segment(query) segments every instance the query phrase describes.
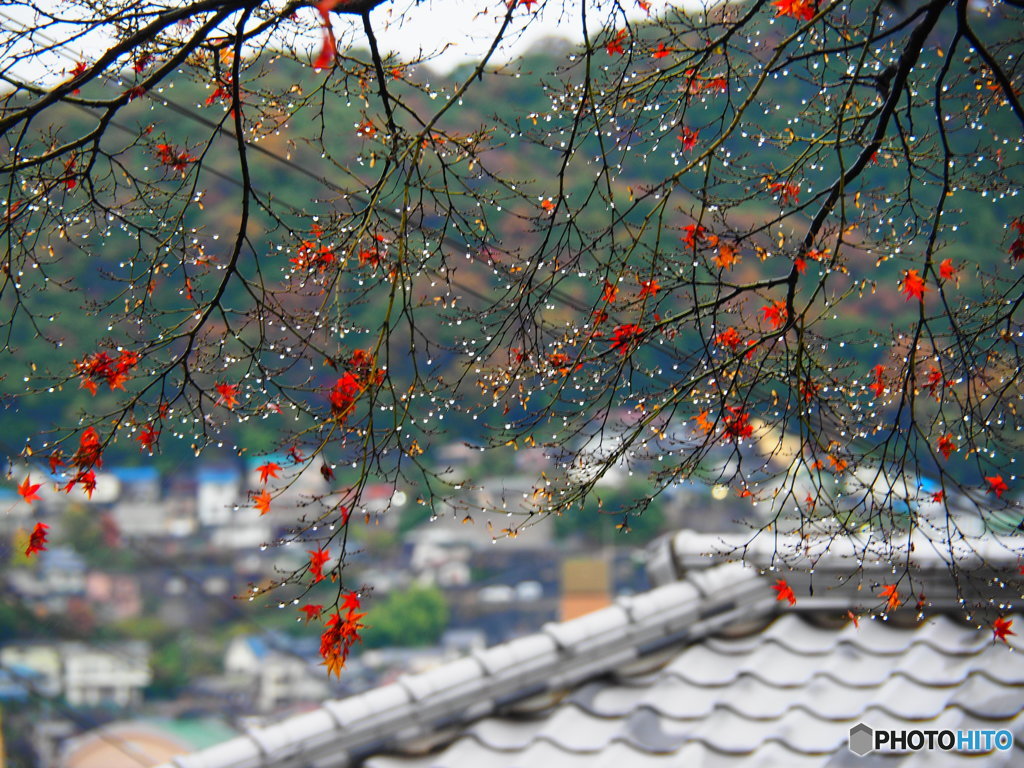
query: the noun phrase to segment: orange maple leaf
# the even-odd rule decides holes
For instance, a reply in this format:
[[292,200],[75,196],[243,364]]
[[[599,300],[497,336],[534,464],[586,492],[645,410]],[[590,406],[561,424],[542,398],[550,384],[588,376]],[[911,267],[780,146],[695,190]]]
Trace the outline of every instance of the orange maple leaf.
[[939,270],[940,278],[946,280],[952,279],[956,277],[959,271],[954,265],[951,258],[947,258],[940,263]]
[[732,267],[740,261],[741,257],[735,244],[720,242],[718,245],[718,250],[716,255],[711,260],[719,267],[731,272]]
[[40,500],[37,492],[40,488],[42,484],[30,484],[30,475],[27,475],[23,482],[17,487],[17,491],[21,495],[25,502],[30,504],[35,500]]
[[883,597],[887,599],[887,603],[886,607],[888,611],[896,610],[901,604],[901,600],[898,593],[898,587],[895,585],[883,585],[879,594],[878,597]]
[[254,496],[255,508],[259,511],[261,516],[269,512],[272,499],[271,495],[268,491],[264,490],[261,493]]

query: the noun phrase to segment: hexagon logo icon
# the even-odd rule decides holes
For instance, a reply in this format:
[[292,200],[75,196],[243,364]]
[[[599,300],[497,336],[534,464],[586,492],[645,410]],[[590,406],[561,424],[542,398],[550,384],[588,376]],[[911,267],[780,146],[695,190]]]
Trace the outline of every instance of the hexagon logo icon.
[[851,751],[859,756],[864,756],[873,750],[873,729],[863,723],[859,723],[850,729],[848,746]]

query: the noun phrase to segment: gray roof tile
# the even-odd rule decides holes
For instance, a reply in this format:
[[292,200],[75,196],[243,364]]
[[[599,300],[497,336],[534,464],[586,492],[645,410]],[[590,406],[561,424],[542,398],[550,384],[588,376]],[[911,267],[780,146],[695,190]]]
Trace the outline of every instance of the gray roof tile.
[[[768,580],[737,564],[718,565],[571,622],[548,625],[541,633],[477,653],[428,673],[404,677],[397,683],[338,702],[194,755],[174,759],[181,768],[323,768],[350,763],[370,768],[628,768],[839,767],[1024,764],[1024,747],[982,758],[931,754],[926,764],[921,756],[890,754],[857,758],[846,749],[849,729],[858,722],[885,728],[1008,728],[1024,746],[1024,649],[1020,635],[1010,644],[993,643],[991,630],[971,628],[939,616],[909,629],[878,619],[826,629],[812,623],[799,606],[761,627],[752,624],[779,610]],[[742,637],[709,635],[722,627],[736,630],[745,624],[751,633]],[[421,754],[430,741],[438,751]],[[1014,617],[1019,632],[1024,618]]]

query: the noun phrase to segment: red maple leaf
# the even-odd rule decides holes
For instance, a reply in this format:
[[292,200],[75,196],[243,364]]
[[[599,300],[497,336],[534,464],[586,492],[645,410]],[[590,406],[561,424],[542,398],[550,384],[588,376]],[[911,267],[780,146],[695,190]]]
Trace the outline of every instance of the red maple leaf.
[[778,300],[761,308],[762,314],[773,330],[781,328],[786,322],[788,315],[786,304],[784,301]]
[[815,12],[815,8],[814,3],[810,0],[774,0],[772,5],[776,7],[776,16],[789,16],[796,19],[807,21],[813,19]]
[[931,495],[931,501],[935,503],[941,503],[944,499],[944,491],[940,490],[935,492]]
[[684,234],[681,241],[690,248],[696,247],[698,241],[705,239],[707,231],[703,226],[695,224],[690,224],[683,227]]
[[313,578],[313,584],[323,581],[324,577],[322,570],[324,565],[330,558],[330,554],[325,550],[322,549],[318,550],[309,550],[307,551],[310,556],[309,567],[309,571]]
[[361,386],[357,378],[350,372],[345,372],[336,382],[329,394],[329,399],[334,417],[343,422],[349,415],[361,390]]
[[904,278],[900,285],[900,289],[905,295],[905,300],[908,301],[913,298],[923,301],[924,293],[929,290],[924,280],[917,270],[904,270]]
[[657,280],[652,278],[651,280],[640,282],[640,287],[639,298],[643,298],[656,296],[660,289],[660,286]]
[[988,486],[988,492],[993,493],[999,498],[1010,488],[999,474],[985,477],[985,480]]
[[80,444],[78,449],[72,459],[72,464],[79,466],[81,468],[102,467],[102,448],[98,434],[93,427],[88,427],[83,433],[80,438]]
[[678,137],[684,151],[690,151],[694,149],[698,141],[699,134],[699,130],[693,130],[687,127],[683,126],[680,130]]
[[525,6],[528,12],[533,12],[533,5],[537,4],[540,0],[519,0],[518,6]]
[[652,58],[658,59],[666,57],[672,54],[676,50],[670,47],[666,47],[664,43],[659,43],[657,47],[652,52]]
[[261,516],[267,514],[270,510],[272,498],[271,494],[267,490],[263,490],[258,494],[253,497],[255,504],[255,508],[259,511]]
[[878,597],[883,597],[887,599],[886,610],[891,611],[895,610],[901,605],[901,600],[898,593],[898,589],[896,585],[883,585],[879,594]]
[[859,628],[859,616],[851,610],[847,610],[847,616],[856,628]]
[[30,535],[28,544],[25,551],[26,557],[30,557],[35,553],[46,549],[47,530],[49,526],[38,521]]
[[606,43],[605,48],[607,54],[609,55],[624,54],[624,49],[622,44],[627,35],[627,31],[624,29],[618,31],[615,36]]
[[800,184],[788,182],[768,182],[768,191],[773,195],[778,195],[779,200],[782,204],[799,203]]
[[156,441],[160,432],[156,430],[153,424],[148,424],[136,435],[135,439],[140,445],[140,450],[145,450],[152,453]]
[[951,258],[947,258],[940,263],[939,268],[940,279],[949,280],[955,278],[959,271],[954,265]]
[[238,385],[233,385],[225,383],[219,383],[215,385],[215,389],[219,396],[216,402],[217,405],[222,405],[232,411],[239,401],[237,397],[239,390]]
[[42,484],[30,484],[30,475],[27,475],[23,482],[17,487],[17,491],[22,497],[25,502],[30,504],[35,500],[40,500],[37,492],[40,488]]
[[319,604],[310,604],[312,605],[301,606],[298,610],[306,614],[306,622],[319,618],[323,610],[323,606]]
[[937,449],[943,454],[944,458],[948,460],[952,452],[957,451],[957,445],[951,433],[947,433],[939,438],[937,442]]
[[776,600],[779,601],[787,600],[791,606],[796,604],[796,596],[792,589],[784,579],[778,579],[772,587],[777,593]]
[[322,3],[317,7],[321,16],[322,44],[317,57],[312,64],[314,69],[325,69],[333,66],[336,60],[337,48],[336,41],[329,15],[329,10],[333,5]]
[[876,365],[873,369],[874,378],[870,388],[873,392],[876,398],[880,397],[884,394],[885,386],[883,379],[883,374],[885,369],[883,365]]
[[616,351],[624,357],[639,340],[643,332],[643,328],[637,324],[624,324],[615,327],[610,338],[612,343],[611,350]]
[[260,475],[260,479],[262,483],[266,483],[269,478],[279,478],[277,473],[281,468],[279,465],[273,462],[268,462],[256,468]]
[[1017,635],[1011,629],[1013,623],[1013,619],[1007,619],[1003,617],[997,617],[994,621],[992,626],[993,634],[993,642],[1000,640],[1008,644],[1007,636],[1011,635]]

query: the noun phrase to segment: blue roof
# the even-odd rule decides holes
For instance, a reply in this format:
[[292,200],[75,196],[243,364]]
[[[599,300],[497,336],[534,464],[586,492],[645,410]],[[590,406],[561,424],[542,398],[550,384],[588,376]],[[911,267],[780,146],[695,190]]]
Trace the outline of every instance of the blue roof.
[[160,479],[160,472],[156,467],[148,466],[124,466],[110,468],[109,472],[114,475],[117,479],[124,483],[137,483],[158,482]]

